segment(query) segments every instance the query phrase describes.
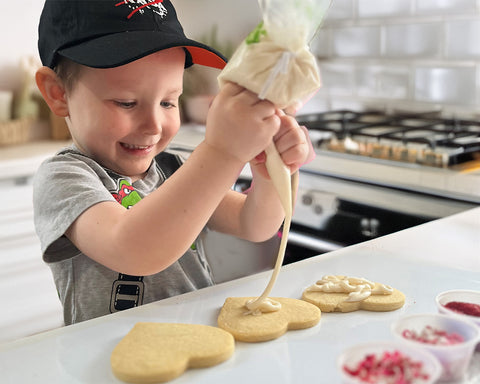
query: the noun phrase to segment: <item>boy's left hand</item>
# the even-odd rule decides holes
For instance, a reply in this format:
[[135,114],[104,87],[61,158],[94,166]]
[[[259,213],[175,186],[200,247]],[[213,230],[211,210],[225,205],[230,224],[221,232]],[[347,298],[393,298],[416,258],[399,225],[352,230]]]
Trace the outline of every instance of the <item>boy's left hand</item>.
[[[294,117],[286,115],[283,111],[278,110],[276,114],[280,117],[281,123],[280,129],[274,138],[275,146],[283,161],[289,168],[292,174],[299,169],[302,165],[312,161],[315,157],[315,153],[309,137],[307,128],[298,125]],[[266,156],[263,152],[250,161],[250,165],[253,171],[268,179],[269,177],[265,164]]]

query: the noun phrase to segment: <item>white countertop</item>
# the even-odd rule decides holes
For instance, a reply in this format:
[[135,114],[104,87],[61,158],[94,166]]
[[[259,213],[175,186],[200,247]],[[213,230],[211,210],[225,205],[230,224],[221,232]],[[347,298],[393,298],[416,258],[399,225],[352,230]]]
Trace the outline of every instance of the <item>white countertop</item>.
[[0,181],[10,179],[29,178],[35,173],[38,167],[46,158],[51,156],[57,151],[70,144],[70,141],[43,140],[41,141],[34,141],[23,144],[4,147],[0,147]]
[[[292,331],[273,341],[254,344],[236,342],[236,352],[230,360],[212,368],[191,370],[173,382],[178,383],[266,383],[339,383],[339,376],[335,367],[335,359],[347,346],[366,341],[393,339],[389,329],[391,322],[405,314],[436,311],[434,299],[439,292],[451,289],[467,289],[480,290],[480,207],[472,210],[350,247],[322,255],[283,267],[271,296],[299,298],[303,289],[326,274],[343,274],[362,277],[391,285],[405,293],[407,298],[405,306],[397,311],[382,313],[360,311],[349,313],[324,313],[318,326],[305,330]],[[143,321],[191,323],[216,325],[216,317],[227,296],[258,296],[265,288],[271,272],[265,272],[115,314],[8,343],[0,346],[0,368],[3,383],[119,383],[111,373],[109,359],[112,349],[136,322]],[[476,352],[467,376],[463,383],[480,383],[480,353]]]

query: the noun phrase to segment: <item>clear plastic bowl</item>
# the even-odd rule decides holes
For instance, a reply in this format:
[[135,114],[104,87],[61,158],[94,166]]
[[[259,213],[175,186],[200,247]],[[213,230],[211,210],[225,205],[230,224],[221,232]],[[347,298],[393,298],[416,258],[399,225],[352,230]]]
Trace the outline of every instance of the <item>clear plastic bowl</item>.
[[451,290],[439,294],[435,299],[438,311],[442,314],[446,314],[460,317],[475,322],[480,328],[480,317],[468,315],[456,312],[445,307],[444,305],[450,302],[454,301],[471,303],[480,305],[480,291],[468,290]]
[[[441,364],[442,368],[442,372],[439,381],[453,381],[461,379],[465,373],[469,365],[476,345],[480,338],[480,329],[476,325],[469,321],[464,320],[458,317],[440,314],[417,314],[403,317],[393,323],[391,328],[393,333],[396,338],[407,345],[429,352],[435,356]],[[458,344],[446,345],[439,345],[429,344],[419,341],[405,338],[402,333],[406,330],[415,332],[419,335],[426,326],[430,326],[438,330],[445,331],[448,333],[456,333],[463,337],[464,341]]]
[[380,357],[385,352],[393,352],[398,351],[403,355],[408,357],[413,361],[422,363],[423,371],[428,374],[428,380],[415,380],[410,384],[430,384],[436,382],[440,376],[442,370],[441,366],[435,357],[431,354],[421,349],[412,347],[403,343],[396,341],[378,341],[353,346],[343,352],[337,359],[337,366],[342,378],[342,383],[347,384],[365,384],[365,381],[362,381],[356,377],[351,375],[344,370],[344,366],[354,369],[367,355],[372,354]]

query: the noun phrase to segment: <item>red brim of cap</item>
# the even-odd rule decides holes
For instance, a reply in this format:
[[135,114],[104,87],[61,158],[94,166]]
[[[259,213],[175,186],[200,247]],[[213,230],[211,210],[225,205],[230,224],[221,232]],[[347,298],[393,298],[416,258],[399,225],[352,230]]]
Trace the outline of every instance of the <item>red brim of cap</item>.
[[191,46],[184,46],[189,52],[192,58],[193,63],[196,64],[202,65],[219,69],[223,69],[226,65],[226,61],[221,58],[217,55],[205,49],[197,47]]

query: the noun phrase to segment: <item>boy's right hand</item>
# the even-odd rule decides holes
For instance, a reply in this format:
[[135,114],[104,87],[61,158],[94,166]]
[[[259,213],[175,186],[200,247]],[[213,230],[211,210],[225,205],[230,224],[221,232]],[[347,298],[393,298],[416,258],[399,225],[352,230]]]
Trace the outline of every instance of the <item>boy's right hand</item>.
[[266,100],[260,100],[256,94],[234,83],[229,82],[224,85],[214,100],[208,113],[205,139],[206,143],[216,149],[236,158],[243,163],[247,163],[262,152],[272,141],[274,136],[280,128],[280,119],[276,112],[274,104]]

